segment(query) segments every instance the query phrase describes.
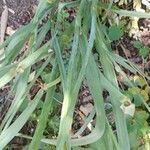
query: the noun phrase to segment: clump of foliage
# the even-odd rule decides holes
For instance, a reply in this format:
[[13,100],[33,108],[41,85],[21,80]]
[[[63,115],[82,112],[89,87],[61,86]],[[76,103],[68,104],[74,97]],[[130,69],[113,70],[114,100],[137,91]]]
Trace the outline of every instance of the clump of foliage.
[[[0,126],[0,149],[2,149],[16,136],[23,137],[32,140],[28,147],[29,150],[36,150],[44,144],[56,146],[56,150],[63,150],[80,149],[80,146],[88,145],[86,149],[119,150],[129,150],[141,145],[136,144],[138,137],[144,139],[144,143],[142,146],[146,149],[150,147],[149,142],[150,137],[149,128],[147,123],[148,115],[150,111],[149,102],[144,96],[137,91],[137,84],[131,81],[124,71],[124,68],[128,70],[134,75],[140,75],[148,88],[146,80],[150,79],[134,64],[111,51],[111,41],[118,40],[123,34],[119,27],[112,26],[106,31],[105,24],[107,21],[107,17],[117,14],[122,16],[150,18],[150,14],[146,13],[119,9],[113,5],[113,1],[109,3],[104,3],[97,0],[82,0],[63,2],[56,0],[41,0],[34,17],[28,25],[22,27],[4,42],[0,47],[5,49],[5,58],[0,63],[0,89],[7,83],[13,85],[11,90],[15,95],[14,99]],[[91,120],[89,115],[78,132],[73,135],[71,132],[72,128],[73,116],[77,97],[82,83],[86,78],[94,103],[94,108],[91,113],[95,112],[96,118],[96,124],[90,134],[85,136],[81,136],[87,125]],[[52,112],[55,105],[56,101],[62,105],[59,127],[56,131],[58,136],[52,136],[46,139],[43,134],[47,125],[54,126],[51,119],[57,120],[55,117],[51,118],[49,117]],[[36,109],[40,109],[36,128],[33,137],[21,134],[21,129],[30,118]],[[116,135],[110,125],[105,113],[103,92],[105,89],[109,94],[115,121]],[[30,91],[33,86],[39,77],[43,79],[44,83],[42,82],[38,91],[33,98],[29,97]],[[29,45],[26,51],[17,63],[13,63],[15,59],[25,44]],[[117,77],[121,75],[128,90],[126,91],[120,88]],[[74,15],[75,19],[72,20],[67,12],[70,8],[74,10]],[[33,67],[38,61],[43,64],[36,68],[33,76]],[[17,118],[15,116],[21,107],[22,112]],[[49,31],[49,40],[45,41],[45,37]],[[61,93],[57,92],[57,86],[59,86]],[[46,21],[42,22],[46,15],[48,18]],[[98,56],[98,58],[93,57],[95,52]],[[25,100],[28,104],[22,107]],[[47,70],[48,65],[52,66]]]
[[135,41],[134,43],[134,47],[138,49],[139,53],[140,56],[144,57],[144,58],[148,56],[150,52],[150,48],[148,46],[144,46],[140,41]]

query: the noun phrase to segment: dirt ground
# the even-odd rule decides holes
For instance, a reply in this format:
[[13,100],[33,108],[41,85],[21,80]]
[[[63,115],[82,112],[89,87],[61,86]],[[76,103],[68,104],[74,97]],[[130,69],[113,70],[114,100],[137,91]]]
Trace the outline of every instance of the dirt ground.
[[[36,5],[37,5],[37,0],[6,0],[6,4],[9,9],[8,26],[14,28],[12,29],[16,29],[18,28],[22,25],[24,25],[28,23],[31,19],[34,13]],[[0,0],[0,16],[3,10],[3,4],[4,6],[3,0]]]

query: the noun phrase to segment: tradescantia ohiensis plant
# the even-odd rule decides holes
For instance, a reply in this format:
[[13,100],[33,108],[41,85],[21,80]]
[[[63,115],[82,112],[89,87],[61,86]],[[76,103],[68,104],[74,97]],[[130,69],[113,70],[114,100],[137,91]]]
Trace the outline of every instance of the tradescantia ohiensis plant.
[[[109,150],[130,150],[130,145],[126,123],[125,112],[120,108],[127,103],[132,106],[131,101],[120,90],[117,80],[117,73],[121,74],[125,79],[128,87],[134,86],[130,81],[121,67],[126,68],[134,74],[139,73],[143,78],[147,78],[135,65],[110,51],[109,46],[109,41],[103,27],[100,16],[101,9],[122,15],[133,17],[138,17],[149,18],[150,15],[146,13],[121,10],[116,9],[112,7],[113,1],[108,4],[104,4],[97,0],[80,0],[68,2],[61,2],[58,0],[40,0],[37,10],[34,17],[29,24],[21,28],[13,35],[6,40],[0,47],[5,49],[5,57],[0,64],[0,88],[1,88],[8,83],[12,84],[12,90],[15,94],[14,99],[7,113],[2,121],[0,128],[0,149],[2,149],[16,136],[32,139],[28,147],[29,150],[37,150],[42,142],[48,144],[55,145],[57,150],[70,150],[76,147],[91,144],[88,149],[100,149],[98,148]],[[94,102],[94,106],[93,110],[77,133],[73,135],[71,134],[74,110],[79,90],[83,80],[86,79]],[[59,82],[63,89],[63,99],[60,123],[58,137],[50,139],[43,138],[43,133],[46,127],[48,121],[48,116],[53,104],[56,86]],[[48,83],[45,83],[37,93],[34,98],[24,110],[18,118],[13,119],[24,100],[28,100],[28,95],[31,88],[44,69],[48,64],[52,64],[52,69],[49,70],[49,76]],[[20,131],[38,105],[38,103],[42,97],[45,97],[44,102],[37,126],[33,137],[21,134]],[[109,124],[105,114],[103,93],[104,89],[109,93],[114,115],[117,134],[114,134]],[[70,23],[70,27],[63,32],[64,20],[60,19],[63,11],[69,8],[75,9],[77,11],[74,21]],[[82,137],[80,136],[85,129],[87,125],[96,114],[96,125],[90,134]],[[33,80],[29,84],[28,81],[34,64],[41,60],[45,60],[41,67],[37,70]],[[28,44],[28,48],[21,59],[17,63],[13,63],[18,54],[21,50],[24,44]],[[66,47],[71,53],[66,67],[62,54]],[[52,34],[48,41],[44,44],[42,42],[49,31]],[[99,61],[95,60],[93,53],[93,50],[98,53]],[[47,21],[41,25],[41,20],[48,15]],[[67,35],[64,43],[64,36],[68,30],[71,34]],[[144,104],[149,111],[150,111],[149,107],[145,102]]]

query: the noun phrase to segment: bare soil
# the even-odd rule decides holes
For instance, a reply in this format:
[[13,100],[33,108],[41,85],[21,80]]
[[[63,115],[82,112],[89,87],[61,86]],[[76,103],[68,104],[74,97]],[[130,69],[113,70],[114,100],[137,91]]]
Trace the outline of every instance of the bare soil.
[[[18,28],[22,25],[24,25],[28,23],[31,19],[33,16],[37,2],[37,0],[6,0],[6,4],[9,9],[9,15],[8,22],[8,26],[14,28],[12,29],[16,29]],[[3,6],[4,6],[3,0],[0,0],[0,16],[3,10]]]

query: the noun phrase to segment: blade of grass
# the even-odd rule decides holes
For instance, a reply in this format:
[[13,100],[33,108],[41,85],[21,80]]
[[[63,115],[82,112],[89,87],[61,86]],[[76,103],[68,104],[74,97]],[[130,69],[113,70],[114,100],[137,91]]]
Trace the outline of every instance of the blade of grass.
[[36,51],[30,55],[18,64],[18,69],[20,66],[23,70],[34,64],[38,61],[42,59],[46,56],[47,56],[48,52],[51,53],[52,51],[50,48],[50,43],[51,41],[47,43],[40,48]]
[[15,65],[13,64],[11,64],[0,68],[0,78],[3,76],[12,69]]
[[25,30],[29,28],[27,27],[31,27],[31,23],[27,24],[29,25],[23,26],[16,31],[13,35],[8,37],[4,42],[1,46],[0,44],[0,49],[7,46],[13,39],[20,36],[21,38],[21,34],[25,31],[27,31]]
[[[118,141],[121,148],[121,149],[126,150],[130,150],[130,145],[129,141],[127,128],[125,116],[122,111],[120,107],[120,102],[119,104],[120,99],[119,97],[115,95],[119,92],[113,93],[111,93],[110,90],[106,90],[110,92],[111,100],[113,108],[113,113],[114,111],[116,125],[117,131]],[[98,51],[100,55],[100,59],[102,64],[102,69],[103,67],[104,74],[107,79],[119,91],[119,89],[116,76],[115,74],[114,67],[112,63],[107,54],[109,51],[105,45],[105,43],[103,39],[100,37],[103,37],[102,32],[101,33],[100,28],[97,28],[97,51]],[[102,79],[102,74],[100,75],[101,79]],[[106,82],[105,83],[106,85]],[[124,140],[125,139],[127,140]]]
[[[147,12],[142,12],[132,11],[120,9],[117,9],[113,7],[112,6],[110,10],[109,8],[109,10],[120,15],[121,16],[133,17],[144,18],[150,18],[150,14]],[[99,1],[99,6],[104,9],[107,10],[109,4],[103,4],[100,2]]]
[[38,36],[38,38],[36,42],[37,43],[36,48],[39,48],[46,35],[50,29],[50,25],[51,26],[49,19],[48,21],[42,28]]
[[44,57],[48,54],[48,50],[49,50],[50,43],[49,42],[43,46],[38,50],[30,55],[22,61],[17,65],[16,65],[3,76],[0,79],[0,88],[10,81],[12,79],[17,75],[23,73],[25,69],[29,67]]
[[87,126],[93,118],[95,115],[95,110],[93,109],[91,113],[89,115],[85,120],[84,123],[80,129],[72,136],[73,138],[76,137],[81,136],[81,135],[86,128]]
[[84,6],[88,3],[84,0],[82,1],[81,1],[79,6],[79,10],[76,17],[75,24],[75,29],[74,34],[75,32],[72,45],[72,49],[70,58],[68,68],[68,73],[69,71],[67,78],[67,86],[68,86],[67,88],[72,84],[73,76],[74,75],[69,72],[74,72],[76,58],[78,47],[79,41],[79,37],[81,30],[80,32],[81,25],[82,13]]
[[32,113],[35,109],[37,105],[43,94],[43,92],[41,89],[36,95],[34,99],[30,104],[21,114],[15,121],[12,125],[3,132],[0,135],[0,149],[2,149],[14,138],[24,125]]
[[65,2],[60,2],[59,4],[58,11],[60,11],[66,7],[67,8],[72,8],[78,6],[80,4],[80,0],[75,0],[77,1]]
[[[53,101],[53,97],[55,89],[55,86],[52,87],[47,90],[46,96],[42,110],[42,111],[40,115],[38,124],[35,132],[31,143],[29,147],[29,150],[38,150],[40,142],[42,138],[44,130],[46,126],[46,124],[48,120],[49,111],[50,111]],[[55,64],[52,71],[51,75],[49,79],[50,82],[54,80],[56,77],[58,73],[57,65]],[[57,85],[57,82],[56,83]]]
[[[88,65],[87,71],[88,75],[88,84],[92,93],[94,99],[96,114],[97,115],[96,126],[92,133],[86,136],[76,139],[71,139],[71,146],[79,146],[89,144],[94,142],[101,138],[103,136],[105,129],[105,115],[104,104],[101,93],[103,91],[100,91],[101,88],[100,81],[98,81],[99,77],[97,69],[95,62],[91,60],[92,56],[91,54],[90,61],[91,59],[90,66]],[[58,141],[54,139],[43,139],[42,142],[50,144],[57,145],[57,143]],[[96,76],[93,80],[93,76],[97,75],[97,78]],[[89,74],[89,70],[91,73],[93,74]]]
[[12,39],[8,45],[8,46],[5,50],[5,58],[1,65],[2,66],[3,66],[11,62],[12,60],[13,62],[13,60],[23,47],[26,41],[28,41],[28,40],[33,32],[36,25],[32,24],[28,24],[30,25],[25,26],[25,31],[27,32],[21,32],[23,33],[19,34]]
[[[24,99],[23,97],[26,91],[28,81],[29,73],[30,70],[28,69],[19,77],[16,91],[15,97],[5,117],[2,122],[1,127],[2,128],[4,127],[3,132],[6,128],[7,129],[16,113],[18,110],[18,109],[22,103]],[[4,124],[6,124],[5,127],[4,126]],[[21,92],[20,90],[21,88]]]
[[[75,43],[78,43],[74,45],[74,43],[72,44],[76,47],[73,47],[72,53],[69,64],[68,71],[69,72],[67,78],[67,89],[70,89],[66,92],[64,92],[64,98],[61,117],[60,127],[57,144],[56,149],[58,149],[58,150],[62,147],[65,148],[65,144],[69,149],[71,146],[70,139],[70,135],[69,131],[71,130],[71,127],[74,109],[78,92],[85,73],[86,67],[88,63],[89,55],[90,57],[91,50],[93,47],[95,36],[95,32],[96,16],[97,8],[96,10],[97,2],[98,1],[93,1],[91,7],[92,20],[90,21],[92,22],[91,27],[88,49],[85,56],[84,57],[84,64],[83,64],[73,91],[71,91],[72,87],[72,83],[71,85],[73,74],[70,72],[74,70],[75,63],[75,59],[77,52],[79,36],[79,30],[81,19],[80,13],[78,14],[79,16],[79,24],[77,27],[77,34],[75,37]],[[84,0],[80,7],[82,8],[84,6],[82,6],[85,2]]]
[[56,55],[56,57],[60,72],[61,76],[61,78],[63,89],[64,90],[66,86],[66,77],[67,79],[66,75],[66,71],[63,61],[61,54],[61,52],[59,44],[57,39],[55,36],[54,41],[54,46],[53,44]]
[[8,71],[7,73],[0,78],[0,88],[1,88],[7,83],[11,80],[12,80],[16,73],[15,73],[17,66],[16,65],[14,66],[9,70]]
[[143,18],[150,18],[150,14],[146,12],[143,12],[131,11],[119,9],[119,10],[112,9],[110,10],[122,16],[134,17]]

